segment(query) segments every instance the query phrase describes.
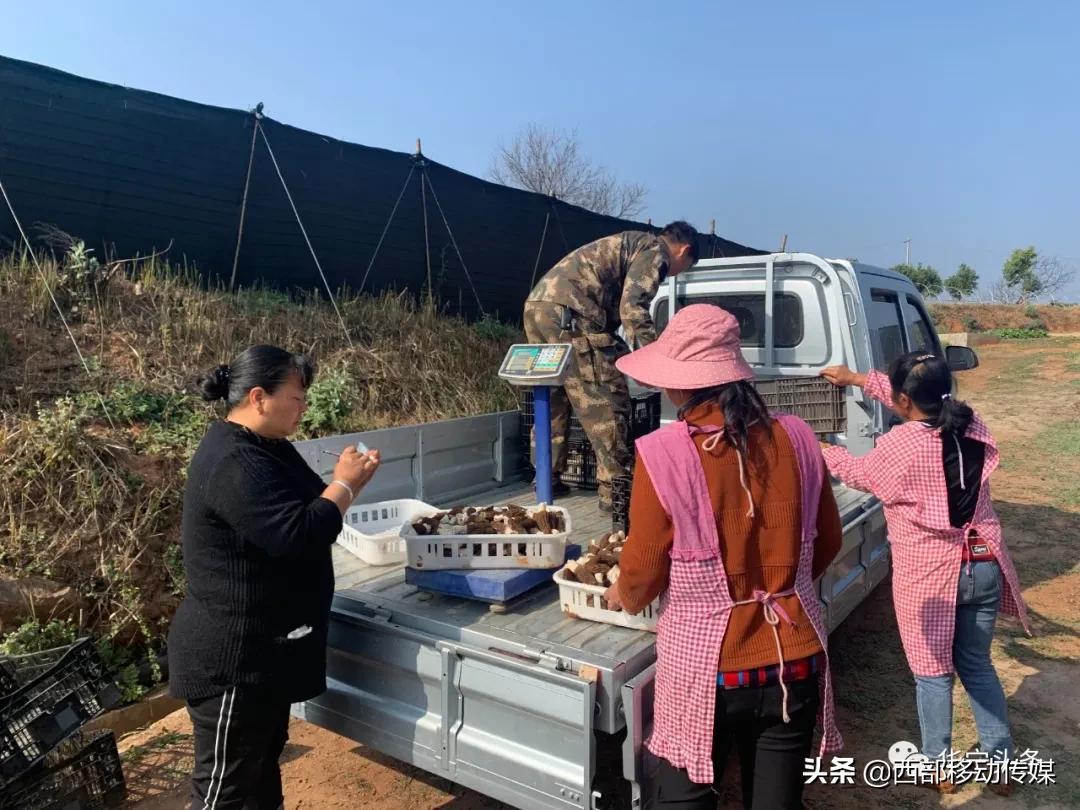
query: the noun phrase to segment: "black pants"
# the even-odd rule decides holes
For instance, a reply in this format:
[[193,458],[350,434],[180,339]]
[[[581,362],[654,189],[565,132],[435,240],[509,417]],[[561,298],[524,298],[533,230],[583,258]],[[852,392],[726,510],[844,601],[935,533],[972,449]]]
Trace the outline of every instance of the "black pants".
[[188,703],[187,708],[193,723],[195,763],[192,778],[192,810],[277,810],[284,802],[278,761],[288,738],[289,703],[255,689],[230,687],[221,695]]
[[[818,691],[818,676],[787,684],[789,692],[788,707],[790,723],[783,723],[780,685],[717,690],[713,746],[714,779],[719,785],[732,744],[736,748],[740,760],[743,802],[746,810],[800,808],[803,785],[804,760],[809,754],[819,702]],[[661,761],[652,785],[653,806],[659,808],[676,807],[682,810],[716,810],[718,797],[713,785],[693,783],[685,770],[677,769],[665,760]]]

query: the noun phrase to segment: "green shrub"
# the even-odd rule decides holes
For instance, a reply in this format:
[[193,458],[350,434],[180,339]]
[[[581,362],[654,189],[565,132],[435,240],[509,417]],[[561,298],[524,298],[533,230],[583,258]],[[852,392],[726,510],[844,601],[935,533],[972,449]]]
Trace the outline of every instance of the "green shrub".
[[236,297],[238,307],[247,317],[269,317],[285,313],[293,303],[287,294],[274,290],[262,288],[240,290]]
[[979,321],[973,317],[969,317],[964,322],[965,331],[970,332],[978,332],[982,331],[982,327]]
[[0,642],[0,655],[20,655],[39,652],[67,645],[73,643],[78,636],[78,628],[72,620],[52,620],[44,624],[32,619],[23,623],[6,635]]
[[[152,391],[135,382],[122,382],[115,386],[104,399],[110,414],[114,417],[133,423],[164,422],[182,399],[181,396]],[[97,401],[95,397],[90,403]]]
[[[113,679],[119,689],[125,704],[137,702],[148,692],[148,686],[142,683],[136,653],[132,648],[119,645],[110,639],[104,638],[96,642],[95,647],[107,671],[111,673]],[[146,654],[151,666],[154,682],[160,682],[160,669],[157,665],[150,647],[146,647]]]
[[1016,340],[1038,339],[1048,337],[1048,331],[1043,326],[1027,326],[1023,327],[1012,327],[995,330],[995,334],[1003,339]]
[[[179,392],[163,392],[150,389],[136,382],[123,382],[116,385],[103,399],[109,415],[115,420],[138,428],[134,442],[140,451],[151,454],[175,455],[185,461],[190,458],[207,429],[211,411],[192,396]],[[84,394],[78,399],[84,414],[104,419],[101,402],[95,394]]]
[[1034,304],[1029,304],[1025,307],[1024,312],[1025,316],[1030,319],[1039,319],[1039,312],[1037,306]]
[[484,315],[481,319],[473,323],[472,327],[480,337],[493,341],[501,341],[512,340],[519,336],[518,330],[514,327],[504,323],[492,316],[488,315]]
[[301,427],[307,435],[321,435],[347,432],[347,422],[355,407],[356,395],[354,381],[342,369],[321,373],[307,391],[307,409],[301,421]]

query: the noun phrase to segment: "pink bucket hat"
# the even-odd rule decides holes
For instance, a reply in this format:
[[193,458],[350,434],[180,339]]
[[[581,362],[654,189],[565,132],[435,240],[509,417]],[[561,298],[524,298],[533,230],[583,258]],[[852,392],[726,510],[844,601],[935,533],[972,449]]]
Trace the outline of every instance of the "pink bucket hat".
[[741,352],[739,323],[733,315],[719,307],[708,304],[695,304],[679,310],[671,320],[657,341],[617,360],[616,366],[619,370],[640,383],[651,387],[686,390],[705,388],[753,378],[754,374]]

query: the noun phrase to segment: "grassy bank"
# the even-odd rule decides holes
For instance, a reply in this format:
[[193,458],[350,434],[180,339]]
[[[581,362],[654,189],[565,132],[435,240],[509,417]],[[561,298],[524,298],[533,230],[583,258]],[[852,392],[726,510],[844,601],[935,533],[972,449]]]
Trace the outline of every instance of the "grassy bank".
[[0,605],[0,630],[7,632],[28,618],[41,627],[61,617],[121,644],[158,643],[184,588],[178,538],[185,466],[210,420],[220,415],[195,396],[195,376],[255,343],[272,343],[312,355],[320,365],[303,428],[304,437],[422,422],[515,407],[513,392],[496,378],[499,361],[517,332],[493,320],[471,324],[403,295],[362,296],[343,292],[338,302],[352,346],[325,296],[254,289],[233,292],[199,287],[193,274],[155,260],[99,265],[75,243],[66,245],[60,259],[45,256],[42,266],[92,371],[86,374],[28,255],[13,254],[0,261],[0,476],[0,575],[28,595],[24,606]]

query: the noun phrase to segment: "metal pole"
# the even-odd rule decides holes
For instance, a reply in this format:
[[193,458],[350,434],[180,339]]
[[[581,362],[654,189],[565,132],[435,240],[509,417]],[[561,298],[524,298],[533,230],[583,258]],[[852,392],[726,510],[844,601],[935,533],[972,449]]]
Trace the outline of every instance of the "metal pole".
[[535,482],[537,502],[547,504],[553,503],[552,482],[551,434],[550,401],[550,388],[545,386],[534,387],[534,416],[535,438],[536,478]]
[[910,247],[911,239],[910,237],[904,240],[905,244],[905,264],[910,264]]
[[429,243],[429,231],[426,201],[426,184],[425,182],[426,172],[421,149],[421,141],[418,137],[416,155],[420,172],[420,186],[421,190],[424,236],[428,294],[433,300],[433,282]]
[[260,102],[253,111],[254,123],[250,150],[239,218],[238,233],[229,290],[234,290],[238,267],[238,262],[246,211],[246,207],[252,171],[256,141],[262,115],[263,104]]

